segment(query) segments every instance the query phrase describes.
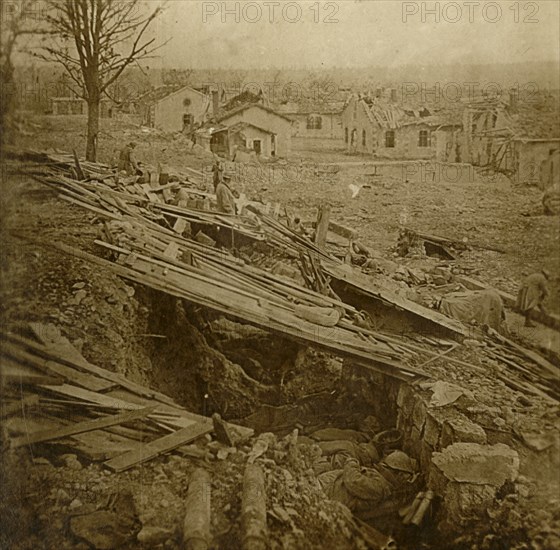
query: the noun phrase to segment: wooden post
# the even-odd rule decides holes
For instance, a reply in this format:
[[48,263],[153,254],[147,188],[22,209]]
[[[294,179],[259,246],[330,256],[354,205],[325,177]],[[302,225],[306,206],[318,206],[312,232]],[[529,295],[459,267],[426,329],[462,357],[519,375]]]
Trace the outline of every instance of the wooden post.
[[330,216],[330,212],[331,208],[329,204],[324,204],[319,208],[316,227],[315,240],[315,244],[320,248],[325,249],[326,245]]

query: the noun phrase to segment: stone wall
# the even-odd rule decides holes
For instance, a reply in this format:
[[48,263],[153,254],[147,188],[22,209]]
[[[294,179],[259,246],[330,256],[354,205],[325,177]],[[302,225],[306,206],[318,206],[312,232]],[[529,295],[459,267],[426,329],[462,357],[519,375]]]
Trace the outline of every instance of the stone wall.
[[495,415],[491,409],[477,401],[472,393],[453,384],[431,381],[416,383],[399,381],[361,366],[345,366],[343,377],[347,390],[358,399],[366,403],[385,429],[395,425],[402,433],[402,449],[418,461],[428,489],[434,491],[438,503],[436,521],[443,531],[455,531],[480,517],[507,482],[514,483],[519,475],[520,458],[511,438],[501,443],[481,426],[488,424]]

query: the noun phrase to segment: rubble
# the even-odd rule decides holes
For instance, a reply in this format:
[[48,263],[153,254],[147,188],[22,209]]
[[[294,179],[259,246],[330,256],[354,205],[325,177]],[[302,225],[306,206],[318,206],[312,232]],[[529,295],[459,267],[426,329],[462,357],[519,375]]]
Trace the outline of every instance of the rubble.
[[[480,515],[481,504],[492,506],[526,466],[523,446],[547,460],[557,446],[553,436],[522,430],[518,423],[519,408],[530,408],[535,418],[553,411],[559,391],[554,381],[555,366],[499,335],[471,330],[437,312],[414,304],[343,265],[327,244],[320,248],[253,204],[253,215],[232,220],[208,209],[208,202],[170,207],[161,185],[118,182],[98,167],[83,164],[91,179],[78,183],[58,173],[48,175],[51,186],[96,218],[101,233],[96,240],[61,243],[56,248],[87,262],[90,269],[117,274],[131,281],[118,291],[109,284],[102,301],[124,316],[132,301],[152,289],[152,323],[136,333],[160,357],[153,369],[173,391],[191,391],[200,414],[192,413],[149,388],[108,371],[102,374],[74,348],[71,357],[55,353],[51,328],[23,338],[8,332],[3,355],[26,365],[31,361],[64,379],[27,385],[40,395],[38,404],[26,397],[30,410],[39,404],[52,412],[80,410],[84,417],[73,416],[73,422],[49,429],[51,441],[60,441],[65,450],[48,445],[56,467],[48,461],[34,463],[66,487],[56,498],[59,517],[69,514],[73,536],[91,545],[126,544],[205,547],[263,547],[265,539],[271,548],[336,547],[395,547],[395,539],[407,540],[397,528],[431,526],[433,511],[443,527],[453,534]],[[422,491],[414,490],[407,514],[399,519],[396,509],[389,514],[397,529],[382,520],[363,522],[326,497],[317,480],[317,468],[332,468],[331,457],[341,452],[360,456],[360,463],[374,465],[396,448],[403,448],[418,460],[424,475]],[[371,327],[371,314],[336,294],[344,284],[372,311],[381,307],[425,328],[401,333]],[[134,487],[138,518],[117,526],[114,506],[98,502],[109,486],[122,483]],[[71,280],[66,305],[80,312],[98,306],[92,275]],[[449,266],[436,266],[428,272],[412,267],[394,269],[406,285],[448,284],[453,274]],[[201,475],[204,496],[210,493],[210,480],[200,471],[211,472],[212,498],[200,521],[202,534],[191,532],[199,491],[195,479]],[[45,429],[24,433],[11,430],[13,451],[45,443]],[[98,384],[97,398],[73,388],[70,396],[64,387],[70,381],[68,368],[75,380],[91,373],[88,384]],[[102,458],[100,442],[115,441],[114,436],[133,440],[133,448]],[[83,430],[101,430],[85,453],[73,439]],[[116,327],[107,327],[111,350],[129,344]],[[229,251],[217,237],[224,230],[235,237]],[[257,437],[230,422],[235,417],[235,424],[258,425]],[[273,257],[256,266],[260,245]],[[89,335],[71,339],[89,352]],[[164,363],[173,363],[186,377],[175,379],[172,365],[164,372]],[[270,339],[269,357],[254,352]],[[179,177],[179,184],[196,196],[195,186]],[[181,418],[195,419],[199,429],[181,425]],[[328,371],[333,379],[305,381],[311,372],[319,379]],[[242,514],[258,501],[258,514]],[[104,460],[109,471],[95,469],[97,460]],[[63,171],[68,161],[63,155],[57,159]],[[202,234],[209,238],[201,245],[194,236]],[[322,393],[309,391],[315,383]],[[92,526],[102,530],[96,539]],[[7,405],[19,404],[15,395]],[[78,317],[70,308],[68,319]],[[135,186],[150,185],[150,191]]]

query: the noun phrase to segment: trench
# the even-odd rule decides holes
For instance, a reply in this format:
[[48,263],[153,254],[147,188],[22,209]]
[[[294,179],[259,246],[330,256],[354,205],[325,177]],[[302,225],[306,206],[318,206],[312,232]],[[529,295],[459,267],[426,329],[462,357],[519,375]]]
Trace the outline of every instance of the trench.
[[[393,450],[402,449],[418,461],[423,475],[429,465],[421,459],[421,450],[407,441],[413,429],[413,415],[407,416],[403,411],[401,382],[397,380],[314,349],[306,347],[236,320],[154,291],[146,291],[143,301],[148,311],[148,331],[165,337],[150,341],[146,350],[152,365],[150,377],[153,387],[169,395],[192,412],[209,416],[217,411],[225,420],[253,428],[256,435],[269,431],[281,438],[297,429],[302,442],[314,443],[310,436],[324,429],[350,430],[364,434],[369,442],[374,442],[379,459]],[[367,521],[374,527],[394,537],[400,548],[417,548],[420,540],[428,548],[438,548],[437,537],[430,521],[421,532],[404,527],[394,509],[389,512],[382,507],[379,513],[373,512]]]

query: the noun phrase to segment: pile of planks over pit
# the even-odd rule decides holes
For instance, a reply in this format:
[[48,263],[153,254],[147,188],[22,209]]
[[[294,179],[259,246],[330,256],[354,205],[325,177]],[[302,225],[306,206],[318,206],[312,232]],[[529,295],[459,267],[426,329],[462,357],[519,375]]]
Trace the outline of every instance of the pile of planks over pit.
[[[5,428],[10,436],[9,447],[48,445],[52,451],[72,449],[76,454],[93,461],[103,461],[108,468],[114,471],[122,471],[160,455],[176,450],[188,456],[202,458],[206,455],[204,449],[191,443],[214,431],[211,419],[187,411],[166,396],[88,362],[54,325],[31,323],[29,327],[11,332],[4,332],[0,343],[2,386],[2,406],[0,410]],[[242,427],[234,427],[242,437],[250,437],[253,431]]]
[[[230,217],[211,212],[203,212],[181,207],[157,204],[113,189],[100,182],[85,181],[79,182],[52,172],[34,177],[56,188],[63,199],[93,212],[105,220],[103,238],[95,241],[99,248],[99,256],[59,243],[54,245],[60,250],[101,266],[126,279],[215,310],[304,344],[325,349],[337,355],[354,359],[380,371],[400,378],[409,379],[419,373],[407,365],[402,355],[381,336],[354,325],[352,321],[358,311],[337,299],[299,285],[290,279],[281,277],[247,264],[225,250],[209,246],[192,238],[192,227],[206,224],[216,231],[228,232],[234,228],[240,232],[270,242],[294,256],[315,254],[317,259],[330,257],[307,240],[266,214],[255,214],[259,222],[241,217]],[[341,311],[340,320],[335,326],[324,326],[302,318],[297,312],[299,306]],[[317,270],[309,276],[320,277],[316,261],[310,260]]]
[[[427,376],[418,366],[413,368],[410,353],[423,353],[428,350],[407,347],[402,339],[371,330],[356,322],[358,311],[329,292],[328,278],[335,279],[354,289],[366,298],[388,304],[427,321],[451,334],[462,336],[467,334],[465,327],[458,322],[399,297],[372,287],[371,283],[304,237],[253,205],[248,208],[254,217],[231,216],[153,202],[150,197],[118,191],[99,180],[76,181],[61,173],[50,170],[49,174],[34,175],[38,179],[56,188],[64,199],[96,213],[100,218],[105,219],[103,238],[95,241],[99,248],[99,254],[94,255],[61,243],[54,243],[59,250],[99,265],[126,279],[215,310],[303,344],[321,348],[388,375],[404,380]],[[223,248],[218,249],[192,237],[192,229],[200,226],[228,234],[241,234],[264,242],[300,260],[303,274],[310,288],[301,286],[294,281],[268,272],[246,263]],[[536,354],[530,356],[525,353],[533,379],[524,378],[522,385],[534,386],[534,391],[557,398],[557,388],[550,376],[556,368]],[[340,318],[334,326],[326,326],[303,318],[298,312],[303,307],[340,311]],[[512,367],[510,360],[503,354],[502,364]],[[445,361],[465,364],[446,355]],[[428,361],[438,355],[427,351]],[[515,372],[522,377],[524,366]]]

